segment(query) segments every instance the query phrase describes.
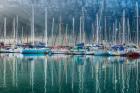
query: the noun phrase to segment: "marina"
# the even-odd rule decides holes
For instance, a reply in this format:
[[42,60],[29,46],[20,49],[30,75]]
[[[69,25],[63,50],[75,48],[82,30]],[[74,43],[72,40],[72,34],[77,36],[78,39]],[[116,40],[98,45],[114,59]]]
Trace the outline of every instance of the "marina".
[[[122,25],[122,30],[118,31],[114,31],[115,30],[119,29],[118,28],[118,24],[114,21],[112,30],[114,30],[113,37],[111,41],[105,41],[104,42],[105,38],[101,39],[100,36],[101,32],[100,31],[100,20],[101,15],[97,12],[95,18],[95,29],[96,33],[91,36],[96,36],[95,40],[89,43],[85,42],[86,41],[85,34],[85,20],[85,9],[86,8],[82,7],[81,12],[82,12],[80,17],[79,18],[79,36],[74,38],[75,34],[75,19],[73,16],[71,25],[72,27],[72,34],[68,35],[68,30],[69,24],[66,24],[62,23],[62,19],[61,15],[59,18],[58,31],[58,38],[54,36],[54,33],[55,19],[53,18],[51,26],[51,35],[49,38],[48,33],[48,10],[46,6],[44,9],[44,19],[45,21],[44,26],[45,28],[43,41],[38,41],[34,39],[36,39],[35,26],[35,14],[36,16],[35,7],[37,6],[33,5],[31,7],[31,28],[30,43],[29,41],[24,43],[24,28],[22,27],[21,37],[20,39],[22,40],[18,40],[19,38],[18,34],[19,28],[19,17],[17,16],[13,18],[12,27],[13,38],[12,39],[13,44],[6,41],[10,41],[7,38],[7,19],[8,18],[4,17],[3,36],[3,40],[1,40],[0,47],[0,53],[12,53],[31,54],[50,54],[48,55],[56,54],[75,55],[85,55],[104,56],[121,56],[138,58],[140,56],[139,41],[139,15],[138,2],[136,2],[135,8],[136,18],[136,29],[137,33],[136,38],[136,42],[131,41],[127,41],[130,40],[129,35],[132,36],[130,32],[129,32],[130,28],[129,26],[130,26],[129,19],[126,22],[126,11],[124,8],[121,16],[122,22],[120,21]],[[54,38],[58,39],[60,41],[56,42],[51,41],[51,44],[48,43],[50,37],[53,41],[53,37]],[[119,33],[115,33],[117,32],[121,33],[122,38],[118,41],[116,35]],[[74,43],[76,38],[80,38],[76,42],[78,43]],[[129,29],[125,29],[127,25]],[[63,30],[64,34],[61,34]],[[126,38],[125,34],[126,35],[129,36]],[[128,34],[126,31],[128,30]],[[128,22],[127,24],[125,23]]]
[[140,74],[139,70],[140,66],[140,0],[71,0],[5,0],[0,0],[0,93],[140,93]]

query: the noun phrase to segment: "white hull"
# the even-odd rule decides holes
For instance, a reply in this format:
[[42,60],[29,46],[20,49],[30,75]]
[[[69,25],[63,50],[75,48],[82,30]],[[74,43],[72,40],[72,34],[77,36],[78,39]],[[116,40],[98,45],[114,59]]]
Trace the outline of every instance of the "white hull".
[[21,53],[22,52],[22,48],[12,49],[13,48],[9,49],[0,49],[0,53]]
[[126,55],[128,53],[125,51],[108,51],[108,54],[111,56],[119,56]]
[[53,49],[51,50],[52,54],[68,54],[69,52],[69,50],[67,49]]

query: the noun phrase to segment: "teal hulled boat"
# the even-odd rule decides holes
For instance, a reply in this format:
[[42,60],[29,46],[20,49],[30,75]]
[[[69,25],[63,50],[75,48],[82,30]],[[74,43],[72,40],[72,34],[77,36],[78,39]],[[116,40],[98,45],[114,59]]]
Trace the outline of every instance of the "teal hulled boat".
[[26,48],[28,49],[23,49],[22,52],[22,54],[49,54],[47,53],[51,52],[51,50],[46,48]]

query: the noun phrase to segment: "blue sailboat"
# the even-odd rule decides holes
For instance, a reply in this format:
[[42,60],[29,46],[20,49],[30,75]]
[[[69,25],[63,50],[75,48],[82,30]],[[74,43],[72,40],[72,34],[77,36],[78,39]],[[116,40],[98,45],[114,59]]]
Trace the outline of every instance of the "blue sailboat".
[[113,46],[112,46],[110,50],[108,52],[110,56],[125,56],[127,52],[125,47],[122,45],[115,45]]

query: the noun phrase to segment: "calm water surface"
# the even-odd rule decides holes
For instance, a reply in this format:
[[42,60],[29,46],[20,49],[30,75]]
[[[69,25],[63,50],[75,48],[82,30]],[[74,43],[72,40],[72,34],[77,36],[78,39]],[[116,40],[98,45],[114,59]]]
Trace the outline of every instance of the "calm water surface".
[[25,55],[5,54],[1,54],[0,57],[0,93],[140,93],[140,59],[134,60],[130,60],[126,58],[114,57],[105,57],[83,56],[71,56],[57,55],[53,56],[33,55]]

